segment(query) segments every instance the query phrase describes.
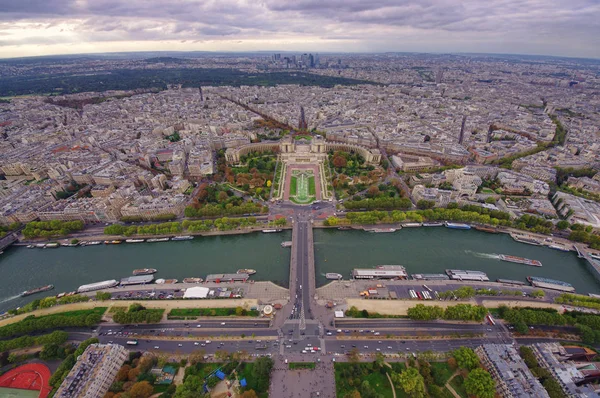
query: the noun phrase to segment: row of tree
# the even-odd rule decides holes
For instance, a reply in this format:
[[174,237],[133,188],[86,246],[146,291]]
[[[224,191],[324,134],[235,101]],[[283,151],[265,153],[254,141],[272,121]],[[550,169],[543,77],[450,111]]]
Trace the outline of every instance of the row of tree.
[[121,235],[125,236],[140,235],[156,235],[175,234],[182,231],[181,223],[177,222],[165,222],[167,223],[155,224],[150,224],[137,226],[133,225],[112,224],[104,228],[104,234],[109,235]]
[[409,209],[412,207],[412,203],[409,198],[404,198],[384,196],[385,197],[378,197],[372,199],[368,198],[360,200],[349,200],[344,203],[344,207],[349,210],[360,209],[365,209],[369,210],[374,209]]
[[100,322],[102,315],[106,308],[97,308],[93,310],[85,310],[73,311],[66,314],[61,313],[40,317],[30,316],[18,322],[0,327],[0,338],[5,337],[17,336],[31,333],[42,330],[70,327],[88,327],[96,325]]
[[458,304],[454,306],[449,306],[444,309],[438,306],[430,306],[422,304],[417,304],[416,306],[408,309],[407,314],[410,319],[419,320],[432,320],[439,319],[473,321],[482,321],[487,313],[487,308],[480,306],[476,306],[469,304]]
[[67,235],[73,232],[78,231],[83,229],[84,225],[83,221],[65,221],[53,220],[51,221],[33,221],[28,223],[21,233],[27,238],[35,238],[39,237],[48,238]]
[[565,304],[573,306],[589,308],[596,309],[600,309],[600,299],[598,298],[581,295],[565,293],[557,297],[555,297],[554,301],[559,304]]
[[520,355],[529,369],[536,378],[538,378],[542,385],[546,390],[551,398],[564,398],[566,397],[562,390],[561,386],[553,376],[551,372],[544,368],[540,367],[539,363],[532,349],[527,346],[520,346],[519,351]]
[[118,310],[113,315],[113,321],[122,324],[153,323],[159,323],[162,319],[164,309],[147,309],[140,304],[134,303],[129,306],[128,311]]
[[34,337],[28,335],[6,340],[0,340],[0,351],[5,351],[41,345],[59,345],[65,343],[68,338],[68,333],[61,331],[53,331],[55,332]]

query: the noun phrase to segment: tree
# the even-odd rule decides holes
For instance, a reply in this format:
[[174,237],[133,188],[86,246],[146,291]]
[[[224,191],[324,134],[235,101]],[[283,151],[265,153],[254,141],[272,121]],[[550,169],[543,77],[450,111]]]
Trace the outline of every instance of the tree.
[[467,369],[469,370],[474,369],[479,366],[479,359],[475,353],[471,348],[465,347],[461,347],[451,353],[456,360],[458,366],[462,369]]
[[479,368],[471,371],[465,380],[464,385],[466,390],[469,395],[476,396],[480,398],[495,398],[495,384],[490,374],[483,369]]
[[344,398],[362,398],[362,397],[359,391],[355,389],[355,390],[352,391],[344,395]]
[[417,208],[421,210],[430,209],[434,207],[436,202],[422,199],[417,202]]
[[360,355],[360,351],[356,347],[351,350],[347,354],[349,362],[355,363],[359,361]]
[[151,396],[153,392],[153,388],[147,381],[143,381],[141,382],[135,383],[128,392],[131,398],[147,398]]
[[258,398],[258,396],[254,390],[251,389],[246,391],[241,395],[241,398]]
[[556,227],[560,230],[564,230],[568,228],[570,224],[569,223],[569,222],[565,220],[560,220],[556,225]]
[[336,154],[333,158],[333,164],[335,168],[343,168],[347,166],[347,162],[346,158],[342,155],[340,154]]
[[425,391],[425,387],[423,377],[419,373],[417,369],[413,367],[409,367],[401,372],[400,374],[392,373],[391,377],[393,382],[398,386],[404,390],[410,397],[415,398],[423,398],[427,396]]

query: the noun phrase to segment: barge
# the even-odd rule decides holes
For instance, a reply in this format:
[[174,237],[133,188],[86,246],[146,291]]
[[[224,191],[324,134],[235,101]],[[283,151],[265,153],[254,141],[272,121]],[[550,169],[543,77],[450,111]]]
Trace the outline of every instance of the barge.
[[145,268],[143,269],[137,269],[133,270],[132,274],[135,276],[142,275],[149,275],[153,274],[157,272],[157,270],[153,268]]
[[340,280],[344,277],[341,274],[337,273],[326,273],[325,276],[327,279],[332,280]]
[[151,282],[155,280],[153,275],[137,275],[139,276],[134,276],[122,278],[120,281],[120,285],[123,286],[138,285],[151,283]]
[[183,279],[183,283],[199,283],[203,282],[203,278],[197,277],[188,277]]
[[508,262],[523,264],[531,266],[542,267],[542,263],[541,262],[537,260],[533,260],[521,257],[502,254],[497,257],[501,260]]
[[151,238],[146,240],[147,243],[164,242],[169,241],[169,238],[165,238],[167,237],[163,238]]
[[575,290],[572,285],[566,282],[561,281],[547,278],[532,276],[528,276],[527,279],[532,286],[542,288],[561,291],[564,292],[574,292]]
[[176,236],[171,238],[171,241],[180,241],[191,240],[195,238],[192,236],[185,235],[183,236]]
[[446,273],[452,280],[467,281],[490,281],[486,273],[479,271],[466,270],[446,269]]
[[47,291],[54,289],[54,285],[51,284],[44,286],[22,292],[19,296],[24,297],[38,293],[44,292]]
[[451,278],[447,275],[443,274],[412,274],[411,276],[413,280],[448,280]]

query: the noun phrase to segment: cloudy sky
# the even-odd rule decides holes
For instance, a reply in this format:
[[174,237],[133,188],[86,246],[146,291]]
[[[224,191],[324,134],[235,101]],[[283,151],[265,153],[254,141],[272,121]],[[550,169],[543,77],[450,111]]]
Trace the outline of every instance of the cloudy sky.
[[162,50],[249,51],[261,50],[374,52],[391,51],[525,53],[600,58],[600,0],[292,0],[0,0],[0,57],[11,57],[75,53]]

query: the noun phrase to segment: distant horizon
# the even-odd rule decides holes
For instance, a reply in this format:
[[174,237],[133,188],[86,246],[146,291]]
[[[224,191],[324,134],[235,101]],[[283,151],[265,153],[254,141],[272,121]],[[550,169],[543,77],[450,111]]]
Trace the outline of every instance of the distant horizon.
[[158,54],[162,53],[169,54],[187,54],[200,53],[209,55],[212,54],[229,54],[233,55],[237,54],[258,55],[263,53],[267,55],[275,54],[279,53],[284,54],[297,54],[310,53],[322,55],[358,55],[411,54],[419,55],[478,56],[496,56],[531,57],[559,58],[563,59],[584,60],[600,61],[600,57],[573,56],[537,53],[510,53],[488,52],[462,52],[458,51],[448,52],[422,51],[326,51],[304,50],[142,50],[138,51],[115,51],[93,52],[63,53],[6,57],[0,56],[0,60],[39,59],[58,57],[65,57],[106,56],[127,55]]

